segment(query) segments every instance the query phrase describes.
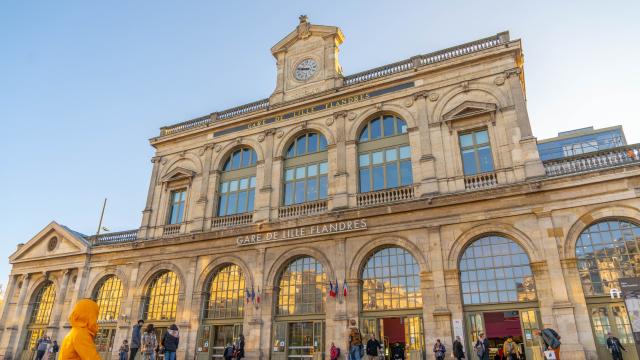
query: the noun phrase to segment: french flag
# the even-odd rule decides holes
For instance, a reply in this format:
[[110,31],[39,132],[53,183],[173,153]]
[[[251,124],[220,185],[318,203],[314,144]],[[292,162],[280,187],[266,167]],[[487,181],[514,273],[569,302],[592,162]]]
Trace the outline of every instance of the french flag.
[[251,294],[251,299],[254,304],[255,302],[256,294],[252,285]]
[[336,285],[336,289],[334,289],[333,284],[330,280],[330,285],[329,296],[335,298],[337,294],[337,283]]
[[343,295],[346,299],[348,292],[347,284],[346,282],[346,278],[343,283]]
[[246,300],[247,304],[249,303],[251,298],[251,294],[248,288],[246,288]]

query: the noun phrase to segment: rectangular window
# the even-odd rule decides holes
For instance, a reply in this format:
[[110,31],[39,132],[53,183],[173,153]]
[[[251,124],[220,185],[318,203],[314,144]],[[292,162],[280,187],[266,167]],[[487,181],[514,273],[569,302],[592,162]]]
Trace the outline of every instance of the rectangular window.
[[185,204],[186,194],[186,189],[181,189],[179,190],[175,190],[170,193],[170,198],[169,219],[169,224],[178,224],[183,222]]
[[490,172],[494,170],[494,166],[492,158],[491,148],[487,129],[482,129],[464,133],[459,135],[460,148],[463,166],[464,175],[473,175],[481,173]]

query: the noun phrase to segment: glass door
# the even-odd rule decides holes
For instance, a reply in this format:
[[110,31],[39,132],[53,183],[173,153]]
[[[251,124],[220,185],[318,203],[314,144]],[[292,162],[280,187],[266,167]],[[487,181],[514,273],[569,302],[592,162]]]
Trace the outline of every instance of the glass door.
[[520,318],[524,337],[523,338],[524,351],[526,359],[539,360],[544,360],[540,350],[541,348],[541,342],[540,337],[533,335],[533,330],[540,328],[540,324],[541,324],[539,311],[531,309],[529,310],[520,310]]
[[405,316],[401,317],[377,318],[367,318],[363,319],[362,334],[364,346],[373,333],[380,342],[383,347],[382,353],[386,360],[393,358],[393,354],[398,352],[403,353],[406,359],[413,360],[420,360],[425,358],[424,335],[421,316]]
[[312,359],[316,353],[322,353],[323,349],[323,322],[296,322],[294,323],[289,323],[288,336],[289,341],[288,352],[288,359]]
[[594,304],[589,306],[589,310],[592,328],[596,343],[596,348],[599,358],[610,358],[611,356],[606,345],[607,333],[611,332],[613,336],[617,337],[621,343],[628,351],[624,353],[625,360],[638,360],[638,355],[635,349],[635,345],[626,307],[623,303],[606,303],[604,304]]
[[115,336],[116,328],[100,328],[97,333],[94,340],[98,352],[100,356],[103,360],[111,359],[111,355],[113,350],[113,343]]
[[211,359],[223,359],[224,350],[228,344],[233,345],[235,339],[234,334],[234,325],[230,324],[231,325],[217,325],[213,326],[213,339],[211,349]]

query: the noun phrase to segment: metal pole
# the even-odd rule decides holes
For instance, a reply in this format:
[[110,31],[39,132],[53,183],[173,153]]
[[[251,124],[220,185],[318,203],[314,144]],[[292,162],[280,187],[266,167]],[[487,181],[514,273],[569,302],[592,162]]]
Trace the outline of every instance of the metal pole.
[[107,197],[106,199],[105,197],[102,209],[98,226],[96,235],[99,235],[101,230],[102,223],[105,210],[107,201]]

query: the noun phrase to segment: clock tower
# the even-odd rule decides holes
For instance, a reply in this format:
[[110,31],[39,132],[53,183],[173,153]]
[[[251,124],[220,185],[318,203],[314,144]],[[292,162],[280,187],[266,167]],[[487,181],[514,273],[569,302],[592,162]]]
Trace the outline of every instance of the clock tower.
[[277,62],[277,80],[276,87],[269,100],[272,105],[327,91],[341,85],[342,79],[342,72],[338,60],[339,45],[344,41],[344,35],[338,27],[331,26],[313,25],[309,23],[306,15],[300,15],[299,26],[270,49]]

